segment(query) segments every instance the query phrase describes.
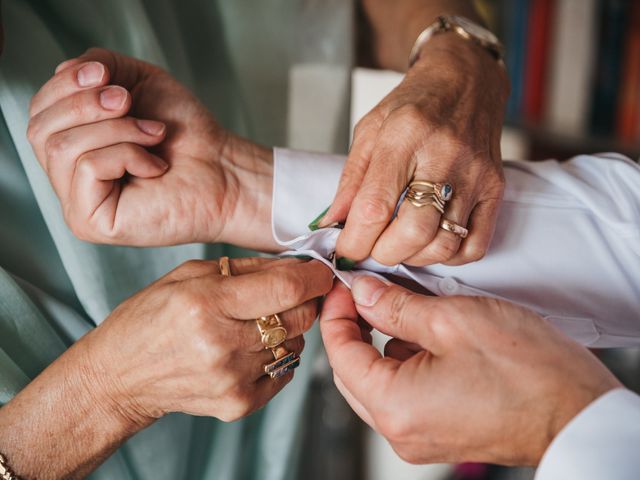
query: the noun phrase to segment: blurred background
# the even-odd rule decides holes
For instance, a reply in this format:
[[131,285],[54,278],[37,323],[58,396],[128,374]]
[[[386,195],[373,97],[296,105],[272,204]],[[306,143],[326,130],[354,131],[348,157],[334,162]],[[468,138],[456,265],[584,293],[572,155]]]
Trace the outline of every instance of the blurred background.
[[[506,62],[512,85],[502,140],[502,158],[514,160],[566,159],[578,154],[612,151],[622,153],[637,161],[640,156],[640,0],[475,0],[491,29],[504,43],[507,51]],[[386,442],[358,420],[335,389],[326,359],[317,362],[312,395],[313,401],[307,418],[309,425],[304,443],[306,452],[298,478],[345,480],[532,480],[536,471],[531,468],[510,468],[479,464],[416,466],[405,463],[396,455]],[[403,79],[399,73],[357,69],[352,74],[351,127]],[[640,392],[640,349],[593,350],[627,387]],[[386,340],[380,334],[375,340],[379,347]]]

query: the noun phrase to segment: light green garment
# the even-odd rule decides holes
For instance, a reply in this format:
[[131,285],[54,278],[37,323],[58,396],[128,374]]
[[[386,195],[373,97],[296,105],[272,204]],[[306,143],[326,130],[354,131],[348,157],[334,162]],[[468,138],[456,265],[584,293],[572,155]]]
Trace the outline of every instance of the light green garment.
[[[330,112],[308,111],[309,118],[326,123],[328,133],[318,133],[321,142],[310,142],[309,147],[344,150],[347,138],[348,87],[351,56],[352,5],[347,1],[241,0],[30,0],[5,0],[2,5],[5,29],[5,51],[0,62],[0,332],[0,405],[5,404],[68,346],[101,321],[120,302],[187,259],[243,254],[233,247],[193,245],[151,249],[99,246],[79,241],[66,229],[56,196],[25,138],[30,98],[52,74],[56,64],[93,46],[102,46],[160,64],[193,89],[227,128],[267,145],[304,145],[306,137],[292,121],[305,123],[298,104],[309,94],[316,103],[338,105]],[[293,382],[262,411],[243,421],[225,424],[213,419],[170,414],[132,439],[91,476],[98,479],[245,479],[282,479],[295,477],[306,392],[318,340],[316,331],[308,338],[303,363]],[[289,83],[295,78],[299,101],[292,97]],[[304,88],[325,83],[328,78],[334,83],[327,89]]]

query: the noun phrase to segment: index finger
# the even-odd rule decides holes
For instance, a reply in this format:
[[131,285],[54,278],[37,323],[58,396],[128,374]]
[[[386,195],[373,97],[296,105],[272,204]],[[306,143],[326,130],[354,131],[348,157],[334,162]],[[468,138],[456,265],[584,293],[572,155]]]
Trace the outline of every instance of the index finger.
[[78,63],[57,73],[44,84],[31,100],[29,111],[30,118],[35,116],[56,103],[60,100],[72,94],[81,90],[105,85],[109,82],[110,76],[109,71],[102,63],[94,61],[87,61]]
[[399,156],[400,152],[389,152],[388,156],[381,151],[376,151],[361,186],[353,201],[343,230],[338,238],[336,249],[337,255],[357,261],[361,261],[368,257],[373,249],[375,243],[390,222],[399,199],[411,175],[408,168],[397,165],[402,161]]
[[373,402],[386,388],[402,363],[392,358],[385,358],[371,345],[362,340],[360,327],[357,322],[357,313],[349,290],[343,284],[337,284],[328,295],[325,300],[320,318],[320,329],[327,354],[335,375],[339,378],[349,392],[366,410],[371,411],[370,407]]
[[308,301],[326,294],[331,289],[333,278],[333,272],[324,264],[316,260],[302,263],[285,263],[275,262],[272,268],[262,269],[254,273],[228,277],[224,278],[218,288],[222,299],[230,299],[219,306],[229,318],[252,320],[258,317],[271,315],[291,309]]

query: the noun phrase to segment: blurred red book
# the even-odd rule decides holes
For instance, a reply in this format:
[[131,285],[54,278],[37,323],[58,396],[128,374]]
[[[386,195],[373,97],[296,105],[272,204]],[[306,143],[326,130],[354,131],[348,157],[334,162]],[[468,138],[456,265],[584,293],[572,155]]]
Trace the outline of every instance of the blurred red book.
[[546,80],[551,32],[552,18],[555,0],[532,0],[530,4],[524,83],[524,114],[527,121],[538,122],[542,119],[544,106],[544,89]]
[[626,40],[624,56],[624,64],[621,85],[621,91],[618,105],[617,128],[618,137],[625,142],[630,142],[637,141],[640,128],[640,2],[635,2],[631,13],[631,17]]

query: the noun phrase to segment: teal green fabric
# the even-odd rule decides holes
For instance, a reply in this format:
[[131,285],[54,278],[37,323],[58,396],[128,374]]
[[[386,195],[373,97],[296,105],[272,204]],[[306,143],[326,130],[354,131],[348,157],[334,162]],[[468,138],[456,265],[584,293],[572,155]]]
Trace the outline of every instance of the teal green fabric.
[[[2,2],[5,31],[5,50],[0,62],[0,314],[0,405],[4,404],[78,338],[105,319],[120,302],[187,259],[247,255],[243,250],[223,245],[191,245],[148,249],[91,245],[75,238],[65,226],[58,202],[25,137],[29,99],[52,74],[56,64],[93,46],[102,46],[160,64],[193,89],[227,128],[267,145],[287,145],[291,140],[287,123],[289,71],[294,64],[307,62],[340,66],[347,72],[351,56],[352,6],[344,1],[242,0],[6,0]],[[298,457],[307,388],[319,342],[316,330],[308,336],[304,359],[294,381],[263,410],[244,420],[227,424],[211,419],[170,414],[130,440],[91,476],[97,479],[294,479]],[[335,145],[343,147],[347,132],[337,129]]]

